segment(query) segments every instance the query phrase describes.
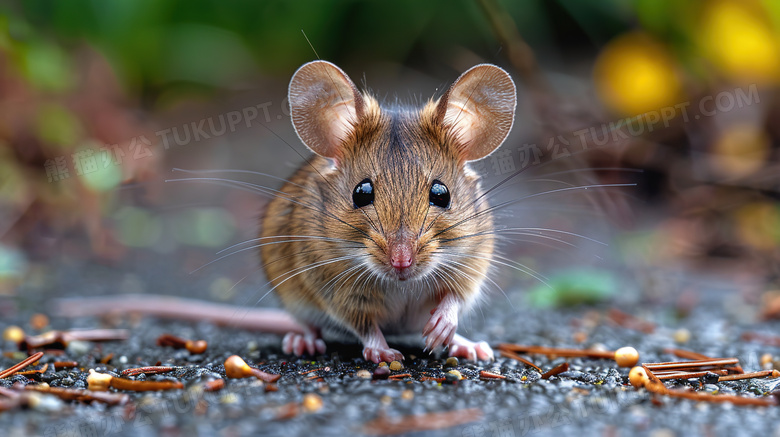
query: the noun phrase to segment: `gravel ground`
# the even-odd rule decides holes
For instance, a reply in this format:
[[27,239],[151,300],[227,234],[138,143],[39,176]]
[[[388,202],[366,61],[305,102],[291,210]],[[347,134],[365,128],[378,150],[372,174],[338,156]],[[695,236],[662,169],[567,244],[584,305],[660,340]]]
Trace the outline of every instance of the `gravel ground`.
[[[626,369],[608,360],[527,356],[545,371],[567,360],[570,370],[544,381],[537,371],[511,359],[446,366],[445,357],[425,354],[416,346],[401,348],[407,358],[404,369],[390,373],[412,375],[395,381],[364,378],[366,370],[373,375],[376,365],[362,361],[357,345],[329,343],[329,355],[303,360],[281,354],[278,336],[219,327],[211,324],[127,318],[112,323],[130,330],[130,339],[120,342],[70,344],[62,356],[47,356],[43,362],[76,360],[80,368],[48,372],[31,377],[17,376],[0,380],[0,387],[46,381],[51,386],[85,388],[88,368],[111,372],[160,363],[178,368],[168,374],[141,376],[136,379],[182,380],[184,389],[161,392],[130,393],[130,402],[122,407],[61,401],[51,396],[39,397],[27,408],[0,413],[0,427],[7,436],[150,436],[323,435],[384,434],[404,431],[391,425],[402,422],[413,435],[501,436],[562,434],[599,435],[778,435],[777,407],[749,407],[661,398],[654,403],[649,393],[629,386]],[[644,305],[635,314],[657,325],[653,334],[618,326],[603,317],[612,306],[598,306],[542,310],[522,306],[519,292],[508,294],[514,305],[494,305],[471,318],[467,335],[488,340],[493,346],[501,342],[584,348],[598,344],[610,350],[629,345],[638,349],[642,363],[677,360],[663,349],[677,346],[715,357],[738,357],[745,371],[760,370],[760,357],[766,353],[780,355],[777,347],[739,340],[744,331],[778,332],[779,322],[753,322],[757,308],[741,301],[732,284],[720,278],[669,274],[667,286],[676,291],[694,288],[702,295],[694,309],[684,318],[667,301]],[[38,288],[24,286],[18,312],[3,318],[0,328],[16,323],[30,332],[29,318],[41,300],[57,296],[105,294],[117,289],[116,284],[126,280],[126,269],[70,263]],[[273,390],[255,379],[229,379],[222,390],[203,393],[206,381],[225,377],[223,362],[234,353],[265,371],[282,375]],[[691,381],[668,384],[704,391],[755,397],[772,396],[778,378],[707,384]],[[206,353],[195,356],[183,349],[156,346],[156,338],[165,333],[209,341]],[[51,326],[58,329],[102,327],[106,322],[91,318],[65,319],[53,317]],[[166,262],[147,258],[145,273],[153,277],[166,271]],[[422,376],[442,378],[450,370],[460,371],[463,381],[420,381]],[[485,381],[478,376],[481,369],[504,375],[506,379]],[[168,275],[165,289],[187,294],[187,286],[169,287],[179,279]],[[2,356],[0,368],[6,368],[19,360]],[[14,350],[14,345],[5,343],[3,352]],[[105,365],[99,361],[112,353],[112,357]]]

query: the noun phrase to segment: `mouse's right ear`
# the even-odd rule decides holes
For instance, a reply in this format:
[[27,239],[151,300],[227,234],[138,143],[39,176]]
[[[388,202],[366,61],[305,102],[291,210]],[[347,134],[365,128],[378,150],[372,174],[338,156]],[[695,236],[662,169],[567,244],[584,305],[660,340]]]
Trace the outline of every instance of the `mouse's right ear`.
[[289,101],[293,125],[299,137],[307,147],[320,156],[337,159],[341,156],[343,142],[349,136],[358,120],[363,116],[363,97],[346,74],[338,67],[328,61],[312,61],[300,67],[293,76],[289,88]]
[[440,100],[437,109],[437,121],[453,132],[459,141],[461,155],[466,162],[485,158],[499,147],[507,137],[513,125],[516,102],[516,89],[511,77],[502,68],[489,64],[482,64],[471,68],[460,76]]

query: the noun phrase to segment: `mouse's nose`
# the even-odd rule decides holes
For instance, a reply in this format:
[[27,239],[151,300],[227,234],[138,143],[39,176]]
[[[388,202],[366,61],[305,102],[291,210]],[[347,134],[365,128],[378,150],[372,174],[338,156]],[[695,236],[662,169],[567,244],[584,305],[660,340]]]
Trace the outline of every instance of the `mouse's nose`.
[[395,256],[391,257],[391,263],[393,267],[399,270],[403,270],[411,266],[413,261],[411,255],[403,254],[398,254]]
[[395,270],[399,273],[402,273],[414,264],[414,252],[413,241],[405,238],[403,239],[398,239],[392,242],[391,243],[388,248],[388,255],[390,263]]

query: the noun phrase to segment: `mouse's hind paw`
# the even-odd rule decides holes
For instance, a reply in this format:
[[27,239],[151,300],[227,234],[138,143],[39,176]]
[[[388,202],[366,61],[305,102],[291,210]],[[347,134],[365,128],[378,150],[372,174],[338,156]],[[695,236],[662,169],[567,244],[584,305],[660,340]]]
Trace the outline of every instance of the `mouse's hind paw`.
[[494,354],[492,349],[485,341],[477,342],[473,342],[458,334],[455,334],[448,347],[449,356],[463,358],[472,361],[480,360],[481,361],[494,360]]

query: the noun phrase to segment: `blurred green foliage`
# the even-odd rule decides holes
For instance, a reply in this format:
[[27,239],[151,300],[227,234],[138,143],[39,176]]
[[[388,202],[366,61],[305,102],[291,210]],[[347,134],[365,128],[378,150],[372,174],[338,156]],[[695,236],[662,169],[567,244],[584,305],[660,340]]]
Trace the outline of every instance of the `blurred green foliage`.
[[[166,87],[185,84],[191,89],[240,86],[241,82],[257,74],[275,74],[287,77],[297,66],[318,56],[341,64],[390,62],[411,65],[440,63],[453,55],[453,47],[469,50],[487,59],[497,58],[500,48],[477,2],[468,0],[419,2],[408,0],[381,2],[348,0],[312,1],[123,0],[119,1],[74,0],[63,2],[40,0],[19,0],[0,8],[11,39],[22,46],[20,64],[31,81],[41,88],[55,91],[68,89],[74,81],[67,48],[84,40],[110,59],[117,73],[131,90],[156,95]],[[554,1],[501,1],[527,41],[543,50],[583,41],[595,48],[626,28],[631,20],[631,2],[562,0]],[[301,31],[305,31],[314,48],[309,46]],[[60,51],[53,41],[65,46]]]

